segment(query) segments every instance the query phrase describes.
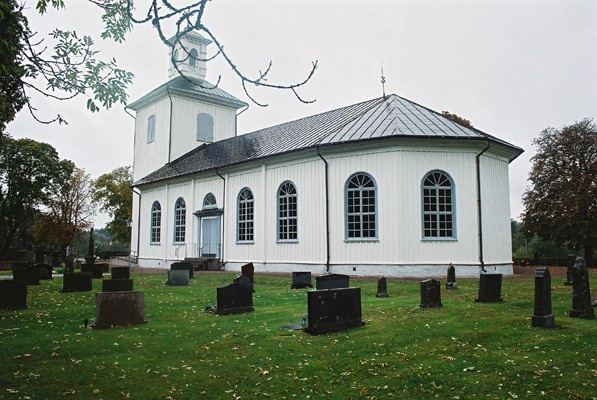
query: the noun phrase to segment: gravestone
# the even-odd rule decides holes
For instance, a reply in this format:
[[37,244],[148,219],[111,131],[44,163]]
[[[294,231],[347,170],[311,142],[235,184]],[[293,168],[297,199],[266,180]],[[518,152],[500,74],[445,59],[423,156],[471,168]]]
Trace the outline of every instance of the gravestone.
[[130,268],[128,267],[112,267],[111,270],[111,278],[114,279],[130,279]]
[[349,288],[349,282],[350,276],[341,274],[329,274],[316,277],[316,290],[331,289]]
[[83,263],[80,268],[81,272],[85,272],[90,273],[93,279],[102,279],[103,277],[104,268],[103,264],[89,263]]
[[481,274],[479,282],[478,298],[474,301],[486,303],[495,302],[500,302],[503,300],[501,296],[502,274]]
[[551,277],[547,267],[537,267],[535,274],[535,286],[534,313],[531,325],[534,327],[555,328],[555,323],[554,316],[552,312],[551,299]]
[[310,287],[308,288],[312,288],[311,276],[311,272],[303,272],[299,271],[297,272],[292,272],[292,280],[291,289],[296,289]]
[[78,273],[63,274],[63,285],[62,292],[69,292],[92,291],[92,276],[90,272],[76,272]]
[[344,330],[364,325],[362,320],[361,301],[361,292],[360,288],[342,288],[338,289],[314,290],[307,292],[308,312],[305,332],[315,335],[322,334],[329,332]]
[[446,289],[455,289],[457,288],[456,275],[455,268],[451,262],[447,270],[447,276]]
[[573,287],[572,308],[569,313],[570,317],[589,319],[595,319],[595,314],[593,307],[592,309],[590,291],[589,278],[584,259],[581,257],[577,257],[573,269]]
[[138,291],[128,291],[124,292],[100,292],[96,293],[96,302],[95,321],[92,327],[98,329],[103,329],[118,326],[126,326],[146,323],[144,311],[144,292]]
[[568,257],[568,264],[566,274],[566,280],[564,283],[565,286],[572,286],[573,284],[573,269],[575,262],[576,258],[576,254],[569,254]]
[[240,284],[244,285],[248,287],[254,292],[254,288],[253,281],[246,275],[242,274],[233,279],[233,282],[236,282]]
[[252,294],[252,290],[250,286],[237,282],[230,283],[232,284],[217,288],[217,300],[216,313],[220,315],[235,314],[254,311]]
[[192,262],[180,261],[179,262],[175,262],[171,264],[170,269],[172,271],[180,270],[184,270],[189,271],[188,277],[191,279],[194,277],[194,270]]
[[13,280],[28,285],[39,285],[40,281],[38,272],[37,268],[27,265],[25,266],[21,265],[13,266],[12,272],[13,274]]
[[189,271],[186,269],[182,269],[178,270],[172,270],[168,271],[168,278],[166,284],[173,286],[187,286],[189,283]]
[[53,270],[51,266],[47,264],[41,263],[37,263],[39,264],[34,264],[33,267],[37,272],[37,274],[40,280],[46,280],[53,279],[52,272],[53,274]]
[[378,281],[377,286],[377,290],[376,297],[389,297],[387,290],[387,281],[385,277],[381,277]]
[[241,274],[247,276],[251,281],[252,283],[254,280],[254,267],[253,263],[248,263],[242,266],[241,267]]
[[104,279],[102,282],[102,292],[114,292],[129,291],[133,291],[133,279]]
[[35,264],[44,264],[45,262],[45,249],[43,245],[40,245],[35,247]]
[[0,280],[0,310],[12,310],[27,309],[27,284],[12,280]]
[[442,307],[441,299],[440,282],[434,279],[428,279],[420,282],[420,292],[421,300],[420,307],[429,308]]
[[[94,248],[95,250],[94,243],[94,228],[91,228],[89,237],[87,253],[85,257],[85,260],[86,264],[93,264],[95,261]],[[80,271],[83,272],[91,272],[89,271]]]

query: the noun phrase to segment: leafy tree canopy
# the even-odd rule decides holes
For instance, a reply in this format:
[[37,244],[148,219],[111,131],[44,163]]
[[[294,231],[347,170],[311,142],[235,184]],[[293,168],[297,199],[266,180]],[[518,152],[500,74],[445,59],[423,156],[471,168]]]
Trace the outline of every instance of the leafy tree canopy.
[[94,192],[93,199],[101,204],[101,210],[107,212],[112,220],[107,224],[106,228],[115,240],[124,243],[130,242],[130,230],[128,226],[128,222],[132,214],[132,168],[129,166],[117,168],[109,173],[102,175],[94,182]]
[[530,184],[523,196],[524,211],[522,215],[523,222],[528,236],[536,234],[546,239],[561,243],[568,242],[576,248],[584,248],[587,260],[592,261],[592,249],[597,243],[597,169],[597,127],[592,119],[586,119],[561,129],[547,128],[532,142],[538,150],[531,160],[532,165],[529,177]]

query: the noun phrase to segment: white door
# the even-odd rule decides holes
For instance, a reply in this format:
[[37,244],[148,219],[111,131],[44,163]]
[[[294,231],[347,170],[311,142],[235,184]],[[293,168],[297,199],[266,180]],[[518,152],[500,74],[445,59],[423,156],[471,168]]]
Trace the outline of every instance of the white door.
[[201,218],[200,247],[200,255],[204,258],[220,258],[220,223],[221,219],[220,216],[211,216]]

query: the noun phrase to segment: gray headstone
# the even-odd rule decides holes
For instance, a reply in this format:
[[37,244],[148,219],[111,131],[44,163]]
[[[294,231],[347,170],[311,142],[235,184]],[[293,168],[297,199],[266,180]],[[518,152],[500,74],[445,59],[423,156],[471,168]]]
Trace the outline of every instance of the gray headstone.
[[569,313],[570,317],[589,319],[595,319],[595,313],[591,303],[589,278],[584,259],[581,257],[577,257],[573,269],[573,287],[572,308]]
[[174,271],[175,270],[187,270],[189,278],[192,279],[194,276],[194,268],[192,263],[187,261],[181,261],[177,262],[171,263],[170,270]]
[[429,308],[442,307],[441,297],[440,282],[434,279],[429,279],[420,282],[420,292],[421,300],[420,307]]
[[554,316],[552,312],[551,301],[551,277],[547,267],[537,267],[535,275],[535,289],[534,310],[534,314],[532,317],[532,326],[534,327],[555,328],[555,323]]
[[146,323],[144,311],[144,292],[136,291],[129,291],[125,292],[108,292],[96,293],[96,303],[95,322],[91,327],[101,329],[119,326],[125,326]]
[[168,271],[168,279],[166,283],[171,286],[187,286],[189,283],[189,271],[185,269],[186,270],[172,270]]

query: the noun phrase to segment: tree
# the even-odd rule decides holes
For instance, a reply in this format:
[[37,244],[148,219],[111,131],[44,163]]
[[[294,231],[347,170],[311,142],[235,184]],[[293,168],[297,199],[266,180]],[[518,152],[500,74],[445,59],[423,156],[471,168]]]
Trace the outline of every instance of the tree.
[[46,208],[33,226],[33,234],[36,244],[53,244],[59,246],[62,251],[74,244],[77,236],[82,230],[87,229],[92,225],[92,219],[95,214],[96,208],[92,198],[92,181],[90,177],[83,169],[73,166],[72,173],[69,177],[48,200]]
[[524,211],[522,217],[528,238],[535,234],[545,239],[560,243],[568,243],[576,249],[583,248],[588,262],[592,263],[594,246],[597,245],[597,175],[597,127],[591,119],[586,119],[561,129],[547,128],[533,142],[538,152],[531,158],[532,166],[529,176],[530,185],[526,190],[523,196]]
[[5,254],[22,224],[31,223],[35,216],[44,205],[48,204],[49,200],[67,180],[71,173],[73,167],[70,161],[60,160],[56,151],[51,145],[34,141],[30,139],[14,139],[7,135],[0,135],[0,254]]
[[[0,135],[4,130],[5,124],[13,119],[16,113],[26,105],[35,119],[42,123],[67,122],[61,114],[49,120],[40,119],[28,93],[37,92],[55,100],[66,100],[82,95],[87,96],[87,107],[92,113],[117,103],[126,104],[127,97],[126,88],[132,82],[133,74],[119,68],[114,60],[100,61],[92,37],[57,28],[50,34],[55,43],[50,52],[42,39],[29,29],[27,18],[23,14],[24,4],[19,6],[15,0],[1,0],[0,19],[3,24],[0,39],[1,54],[0,65],[3,80],[0,101]],[[258,86],[291,91],[301,102],[310,102],[301,98],[296,90],[309,81],[317,67],[317,62],[313,63],[310,72],[304,80],[291,84],[269,83],[268,76],[272,66],[271,61],[265,70],[259,72],[252,77],[244,73],[235,63],[215,34],[202,22],[208,0],[195,1],[181,7],[176,7],[168,0],[149,0],[146,11],[137,15],[132,0],[88,0],[89,3],[99,7],[104,27],[100,37],[122,43],[134,24],[153,24],[160,40],[172,48],[178,43],[170,41],[168,36],[178,37],[187,32],[195,30],[204,34],[216,44],[217,54],[203,61],[208,62],[221,55],[240,80],[247,96],[256,104],[263,106],[249,94],[248,86]],[[65,7],[65,0],[35,0],[36,10],[43,15],[51,8],[59,10]],[[214,87],[206,82],[198,84]]]
[[132,166],[118,167],[109,173],[101,175],[94,183],[94,192],[93,196],[94,200],[101,204],[101,210],[107,212],[112,220],[106,226],[107,231],[112,235],[113,239],[119,242],[126,243],[130,243],[130,230],[128,226],[128,222],[132,214]]

